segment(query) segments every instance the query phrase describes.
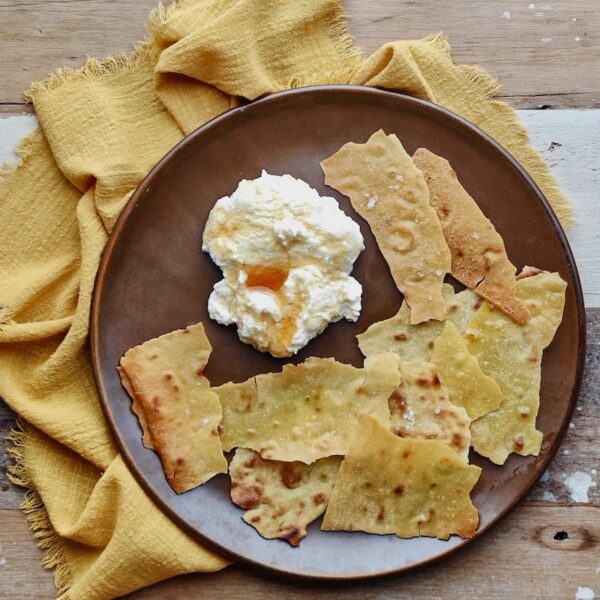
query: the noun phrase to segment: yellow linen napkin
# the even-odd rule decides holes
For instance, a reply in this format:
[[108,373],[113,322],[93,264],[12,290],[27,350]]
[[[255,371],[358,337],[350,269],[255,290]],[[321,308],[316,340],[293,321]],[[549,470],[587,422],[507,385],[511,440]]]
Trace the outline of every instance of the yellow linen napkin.
[[22,430],[14,433],[12,480],[29,489],[23,506],[39,544],[48,551],[44,564],[53,568],[61,599],[110,599],[180,573],[218,570],[229,563],[204,547],[166,518],[137,484],[119,453],[100,408],[91,370],[87,340],[89,312],[95,275],[105,242],[123,206],[152,165],[182,137],[207,120],[245,100],[291,87],[319,83],[350,83],[385,87],[437,102],[476,123],[504,144],[531,173],[565,223],[571,210],[538,153],[528,143],[526,133],[511,107],[492,99],[498,87],[481,69],[453,65],[446,41],[438,35],[424,40],[388,43],[364,61],[349,39],[339,0],[302,0],[291,3],[278,0],[181,0],[177,4],[156,9],[150,19],[150,38],[129,56],[89,61],[80,71],[60,70],[47,81],[33,84],[28,93],[41,127],[20,144],[18,166],[4,167],[0,176],[0,396],[19,414]]

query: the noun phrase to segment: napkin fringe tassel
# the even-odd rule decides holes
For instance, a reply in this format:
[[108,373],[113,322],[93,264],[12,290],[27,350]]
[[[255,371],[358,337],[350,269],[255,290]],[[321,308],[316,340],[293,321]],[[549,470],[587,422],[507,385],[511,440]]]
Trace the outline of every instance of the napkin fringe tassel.
[[45,556],[42,561],[42,567],[53,571],[54,579],[59,595],[64,593],[71,587],[73,579],[63,549],[60,538],[54,529],[42,499],[33,488],[33,483],[29,477],[25,465],[25,456],[27,448],[28,436],[26,427],[22,421],[18,419],[17,428],[10,432],[6,439],[12,443],[9,449],[9,454],[15,462],[9,467],[8,478],[12,483],[26,489],[24,500],[20,507],[26,516],[29,525],[39,548],[45,552]]
[[59,68],[44,80],[33,82],[23,96],[28,103],[32,103],[70,81],[94,77],[95,78],[124,73],[149,63],[150,58],[149,45],[145,40],[139,44],[130,54],[121,53],[102,59],[88,58],[83,66],[77,69],[69,68]]

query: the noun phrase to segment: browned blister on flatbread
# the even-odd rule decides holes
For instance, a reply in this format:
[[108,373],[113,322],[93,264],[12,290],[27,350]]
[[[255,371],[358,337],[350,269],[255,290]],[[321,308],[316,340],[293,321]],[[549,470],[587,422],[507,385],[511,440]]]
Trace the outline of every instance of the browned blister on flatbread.
[[470,443],[470,420],[464,408],[452,404],[433,364],[425,362],[405,362],[400,364],[401,382],[389,399],[391,431],[400,437],[427,440],[436,440],[446,444],[466,460],[468,456]]
[[296,547],[305,536],[307,526],[325,511],[336,475],[341,461],[341,457],[329,457],[320,459],[310,465],[298,462],[285,462],[264,460],[253,450],[237,449],[229,467],[231,482],[231,498],[235,504],[246,510],[243,516],[244,521],[253,527],[264,537],[268,539],[278,538],[285,540]]
[[368,358],[363,369],[340,363],[330,358],[310,358],[300,365],[285,365],[281,373],[262,374],[240,384],[228,383],[213,389],[219,396],[223,410],[222,439],[225,450],[241,447],[255,450],[265,459],[311,463],[322,457],[344,454],[348,445],[357,434],[359,412],[368,413],[389,428],[388,398],[400,381],[399,358],[392,353],[376,355]]
[[[432,355],[434,347],[434,342],[442,332],[445,326],[445,321],[432,320],[416,325],[410,325],[410,310],[404,301],[399,312],[389,319],[374,323],[364,332],[356,336],[362,353],[366,356],[384,352],[395,352],[402,361],[429,361]],[[447,307],[447,320],[452,322],[460,332],[464,331],[468,322],[481,304],[483,300],[467,289],[455,294],[453,287],[449,284],[444,284],[442,289],[443,297]]]
[[445,275],[450,270],[451,258],[438,218],[429,203],[429,192],[422,173],[416,167],[396,136],[386,134],[380,129],[365,144],[347,143],[332,156],[320,163],[325,175],[325,183],[349,197],[353,207],[368,223],[377,241],[378,246],[387,262],[397,287],[404,295],[411,309],[410,318],[413,324],[435,319],[441,320],[445,317],[446,309],[442,296],[442,286]]
[[177,330],[146,342],[127,351],[120,360],[120,371],[126,390],[133,396],[136,415],[143,414],[140,423],[144,429],[144,442],[155,449],[160,456],[167,479],[174,490],[179,493],[184,492],[203,483],[216,474],[227,472],[227,463],[223,453],[219,435],[221,412],[218,396],[210,390],[209,382],[202,374],[212,349],[204,331],[204,326],[200,323],[181,330]]
[[529,318],[529,312],[525,304],[516,293],[515,267],[508,258],[503,240],[494,227],[461,184],[448,161],[424,148],[419,148],[413,155],[414,163],[424,174],[430,193],[430,202],[435,209],[441,223],[444,235],[452,255],[451,273],[458,280],[492,303],[518,323],[523,325]]
[[466,538],[474,536],[480,516],[469,495],[479,477],[481,468],[467,463],[446,445],[440,442],[398,438],[370,416],[362,415],[360,421],[362,428],[361,435],[355,438],[340,467],[323,521],[322,530],[362,531],[379,534],[395,534],[400,537],[407,538],[423,535],[446,539],[454,533]]
[[[541,366],[543,350],[550,344],[561,321],[564,307],[566,284],[557,273],[533,271],[534,275],[517,280],[517,292],[529,309],[531,317],[526,325],[519,325],[485,301],[469,323],[465,336],[468,350],[477,360],[483,372],[492,377],[498,384],[505,398],[499,408],[474,421],[471,427],[473,448],[480,454],[489,458],[496,464],[503,464],[512,452],[522,455],[538,455],[541,448],[543,434],[535,428],[540,401]],[[524,268],[525,275],[533,272],[528,268]]]

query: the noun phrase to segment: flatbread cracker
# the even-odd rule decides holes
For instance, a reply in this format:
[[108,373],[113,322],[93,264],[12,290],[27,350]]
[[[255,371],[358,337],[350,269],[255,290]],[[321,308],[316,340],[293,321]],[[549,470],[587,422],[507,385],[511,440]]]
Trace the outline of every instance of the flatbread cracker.
[[446,539],[454,533],[467,538],[473,536],[478,525],[479,515],[469,496],[482,471],[479,467],[468,464],[446,445],[440,442],[398,438],[373,418],[361,414],[361,435],[356,437],[340,467],[322,525],[322,530],[362,531],[379,534],[395,534],[399,537],[408,538],[423,535]]
[[300,461],[309,464],[323,457],[344,454],[349,443],[357,433],[359,412],[367,412],[389,428],[388,398],[400,382],[399,359],[393,354],[381,354],[368,358],[363,369],[340,363],[330,358],[310,358],[300,365],[284,365],[282,372],[259,375],[241,384],[228,383],[213,389],[219,396],[223,410],[222,440],[225,451],[240,447],[256,450],[265,460]]
[[132,402],[131,407],[132,411],[138,419],[142,432],[142,442],[143,446],[149,449],[154,449],[151,438],[150,432],[146,420],[144,412],[140,403],[137,398],[127,375],[120,365],[116,367],[120,376],[123,387],[131,398]]
[[125,389],[132,395],[137,415],[144,414],[140,421],[144,431],[144,440],[159,453],[168,482],[176,492],[181,493],[200,485],[218,473],[227,473],[227,462],[223,454],[218,430],[221,417],[221,409],[217,395],[210,390],[209,382],[202,374],[212,349],[205,333],[204,326],[200,323],[181,330],[177,330],[146,342],[127,351],[120,361],[120,370]]
[[[512,451],[524,456],[539,454],[543,435],[535,426],[540,400],[541,365],[543,349],[550,344],[561,321],[564,307],[566,284],[557,273],[539,272],[534,275],[517,281],[517,292],[529,309],[531,316],[527,324],[521,327],[486,301],[470,322],[465,337],[469,351],[478,361],[483,372],[495,379],[504,395],[504,400],[499,408],[472,423],[472,445],[478,453],[498,464],[503,464]],[[532,272],[526,268],[525,274]]]
[[401,383],[389,398],[390,418],[390,430],[399,437],[426,440],[438,440],[451,448],[467,461],[470,445],[470,420],[464,408],[456,406],[449,401],[448,393],[440,381],[436,368],[433,364],[425,362],[405,362],[400,364]]
[[475,357],[471,355],[463,337],[454,325],[448,321],[443,332],[434,342],[434,349],[431,359],[437,370],[440,379],[448,393],[450,402],[465,409],[470,419],[475,420],[496,409],[500,406],[504,398],[499,386],[494,379],[484,374]]
[[[368,329],[357,337],[360,350],[366,356],[384,352],[395,352],[404,362],[411,361],[430,361],[433,352],[434,341],[442,332],[445,326],[445,322],[432,320],[418,325],[410,325],[410,310],[404,301],[399,312],[391,318],[372,324]],[[443,297],[447,307],[447,320],[453,322],[459,331],[464,331],[468,322],[483,301],[468,289],[456,294],[451,284],[443,284]]]
[[516,268],[508,258],[503,240],[489,220],[480,209],[475,201],[461,185],[454,170],[446,159],[436,155],[424,148],[419,148],[413,155],[414,163],[423,173],[430,192],[430,202],[435,209],[441,223],[444,235],[452,256],[451,274],[459,281],[492,303],[518,323],[525,324],[529,318],[529,311],[516,292]]
[[256,529],[261,536],[268,539],[278,538],[286,540],[293,546],[297,546],[306,535],[306,527],[324,512],[327,505],[333,484],[341,462],[341,457],[331,457],[323,458],[310,465],[298,462],[265,461],[259,455],[251,450],[237,449],[229,467],[231,479],[231,500],[246,511],[243,516],[243,520]]
[[434,209],[429,205],[429,192],[422,173],[418,170],[398,139],[395,135],[387,135],[380,129],[363,144],[347,143],[332,156],[321,163],[325,178],[325,183],[349,197],[354,208],[368,223],[377,241],[378,246],[389,266],[393,278],[398,288],[404,295],[411,309],[410,317],[413,324],[424,322],[430,319],[444,319],[446,310],[441,291],[443,280],[451,265],[451,256]]

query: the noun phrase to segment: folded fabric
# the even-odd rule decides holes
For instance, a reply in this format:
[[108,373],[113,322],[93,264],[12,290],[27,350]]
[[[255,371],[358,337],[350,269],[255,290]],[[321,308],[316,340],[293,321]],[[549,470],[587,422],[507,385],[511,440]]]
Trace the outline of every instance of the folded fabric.
[[48,552],[44,564],[54,568],[60,598],[94,600],[116,597],[180,573],[219,570],[229,562],[203,546],[165,517],[139,486],[120,455],[100,407],[91,370],[87,340],[89,314],[95,276],[104,245],[123,207],[148,170],[177,142],[202,123],[243,101],[292,87],[320,83],[349,83],[387,88],[436,102],[474,122],[508,148],[536,180],[564,222],[569,221],[569,206],[538,153],[528,144],[526,132],[509,106],[492,98],[499,86],[480,68],[453,65],[446,41],[441,36],[387,44],[363,61],[349,37],[339,0],[303,0],[291,3],[274,0],[181,0],[167,8],[158,7],[150,17],[150,37],[130,56],[88,61],[80,71],[60,70],[46,81],[33,84],[27,95],[34,106],[41,127],[19,145],[20,164],[3,168],[0,177],[0,395],[20,417],[21,430],[14,433],[12,480],[28,489],[24,505],[36,537]]

